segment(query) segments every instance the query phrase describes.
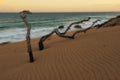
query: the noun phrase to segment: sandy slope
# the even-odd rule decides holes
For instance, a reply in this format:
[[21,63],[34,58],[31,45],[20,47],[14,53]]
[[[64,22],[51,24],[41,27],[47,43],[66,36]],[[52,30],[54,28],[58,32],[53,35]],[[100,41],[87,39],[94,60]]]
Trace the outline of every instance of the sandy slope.
[[78,34],[74,40],[65,39],[59,38],[55,36],[50,38],[50,39],[45,42],[45,50],[41,51],[38,50],[38,39],[32,40],[32,47],[34,52],[34,56],[36,60],[33,64],[28,62],[29,60],[28,55],[26,52],[26,43],[24,42],[15,43],[3,45],[0,45],[0,80],[120,80],[120,27],[114,27],[112,28],[102,28],[98,30],[93,29],[93,30],[88,31],[86,34],[82,33]]

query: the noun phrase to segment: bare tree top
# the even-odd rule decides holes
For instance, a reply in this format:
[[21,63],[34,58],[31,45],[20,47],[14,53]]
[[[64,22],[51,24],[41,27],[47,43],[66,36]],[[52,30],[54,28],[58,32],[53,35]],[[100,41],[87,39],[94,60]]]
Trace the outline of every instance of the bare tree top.
[[26,18],[27,16],[27,14],[31,14],[33,13],[28,10],[24,10],[20,12],[20,16],[23,18]]

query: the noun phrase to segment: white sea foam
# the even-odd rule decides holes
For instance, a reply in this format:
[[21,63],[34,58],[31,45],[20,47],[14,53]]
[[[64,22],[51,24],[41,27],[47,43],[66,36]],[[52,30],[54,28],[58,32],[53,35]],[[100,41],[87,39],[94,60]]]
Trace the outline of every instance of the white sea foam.
[[[9,42],[7,41],[14,42],[25,40],[26,33],[26,29],[24,28],[25,29],[21,29],[17,28],[19,29],[15,29],[9,30],[7,32],[7,30],[3,32],[0,33],[0,43],[5,42]],[[51,32],[54,28],[50,27],[51,28],[36,28],[31,30],[31,38],[41,37],[42,36],[47,34]]]
[[[95,24],[99,24],[103,23],[111,18],[116,16],[120,14],[118,13],[105,13],[107,14],[101,13],[95,13],[97,14],[89,13],[64,13],[60,14],[59,12],[59,14],[55,13],[51,14],[45,13],[47,14],[37,14],[31,15],[28,19],[32,26],[31,33],[31,38],[35,38],[40,37],[49,33],[54,29],[61,25],[64,25],[65,27],[65,28],[60,30],[61,32],[65,31],[65,30],[70,23],[82,20],[82,19],[86,19],[87,17],[91,17],[92,19],[90,21],[80,24],[82,27],[82,28],[86,28],[90,26],[91,24],[92,26],[92,22],[98,19],[100,20],[102,20]],[[0,14],[0,43],[5,42],[14,42],[21,41],[25,40],[26,32],[26,27],[22,20],[21,19],[18,14]],[[72,26],[71,30],[75,30],[74,26]],[[3,17],[4,16],[6,17]]]

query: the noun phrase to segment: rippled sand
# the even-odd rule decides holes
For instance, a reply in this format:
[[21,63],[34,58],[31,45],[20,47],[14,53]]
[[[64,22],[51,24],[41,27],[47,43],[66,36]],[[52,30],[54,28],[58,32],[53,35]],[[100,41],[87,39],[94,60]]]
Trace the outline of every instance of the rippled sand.
[[29,63],[28,53],[27,52],[26,48],[26,44],[25,42],[21,42],[9,44],[0,45],[0,80],[119,80],[120,78],[120,27],[110,27],[112,28],[107,28],[95,29],[89,30],[86,34],[82,33],[78,34],[74,40],[60,38],[56,36],[53,36],[46,41],[45,44],[45,48],[43,51],[39,51],[37,42],[38,44],[39,39],[36,39],[32,40],[32,46],[35,59],[35,63]]

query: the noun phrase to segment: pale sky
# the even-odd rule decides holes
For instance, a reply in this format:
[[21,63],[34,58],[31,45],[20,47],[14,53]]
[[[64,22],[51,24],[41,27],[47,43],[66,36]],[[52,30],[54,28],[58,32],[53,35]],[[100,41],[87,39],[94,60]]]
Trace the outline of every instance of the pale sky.
[[22,10],[29,10],[33,12],[90,12],[95,11],[93,12],[100,11],[98,12],[103,11],[120,11],[120,0],[0,0],[0,12],[18,12]]

